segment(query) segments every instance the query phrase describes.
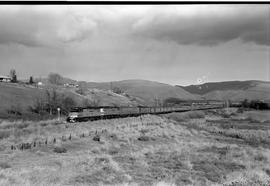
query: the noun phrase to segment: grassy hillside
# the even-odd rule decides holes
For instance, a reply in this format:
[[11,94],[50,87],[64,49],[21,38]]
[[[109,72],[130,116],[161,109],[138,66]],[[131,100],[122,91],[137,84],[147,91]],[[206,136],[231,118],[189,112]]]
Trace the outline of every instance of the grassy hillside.
[[[251,112],[238,113],[236,109],[225,110],[195,111],[183,113],[173,113],[160,116],[154,115],[146,115],[139,117],[135,117],[68,124],[57,121],[23,122],[0,122],[0,168],[1,174],[0,185],[25,186],[47,185],[54,186],[66,185],[87,186],[91,185],[100,186],[201,186],[262,186],[270,185],[270,137],[269,117],[269,112]],[[18,150],[11,150],[10,145],[17,145],[23,142],[36,142],[36,146],[32,143],[31,149]],[[265,116],[266,122],[253,121],[259,116],[259,118]]]
[[270,100],[270,91],[263,91],[257,90],[253,88],[254,89],[242,90],[235,90],[217,91],[213,91],[206,94],[203,96],[207,99],[223,100],[227,100],[240,101],[245,99],[252,100],[266,100],[266,101]]
[[88,89],[85,93],[85,95],[84,97],[92,102],[96,102],[94,103],[100,106],[135,106],[139,104],[134,100],[135,101],[130,100],[128,97],[118,94],[114,93],[108,90],[104,90],[93,88],[92,89]]
[[270,100],[270,82],[256,81],[232,81],[228,82],[225,82],[207,83],[200,85],[193,85],[185,87],[182,87],[186,90],[192,93],[201,95],[205,98],[207,99],[226,100],[228,99],[238,101],[246,99],[253,100]]
[[20,107],[22,110],[25,110],[34,103],[35,99],[36,98],[40,96],[44,95],[44,91],[40,89],[36,88],[32,86],[14,84],[10,83],[0,83],[0,103],[1,107],[0,108],[0,112],[5,112],[8,108],[9,110],[12,106],[16,107]]
[[138,101],[138,102],[151,105],[155,103],[155,99],[163,100],[170,97],[174,97],[176,98],[188,100],[189,99],[200,99],[200,96],[194,95],[186,91],[180,87],[177,87],[170,85],[157,82],[150,81],[144,80],[124,80],[122,81],[112,82],[112,84],[108,82],[102,83],[88,83],[88,87],[95,88],[103,89],[107,90],[111,88],[111,84],[113,88],[116,87],[120,88],[126,94],[132,97]]
[[[37,100],[40,99],[47,100],[46,92],[47,86],[43,86],[42,88],[37,88],[34,86],[24,84],[4,83],[0,83],[0,118],[30,118],[34,117],[33,113],[31,112],[29,108],[37,103]],[[58,86],[56,90],[57,90],[58,98],[63,97],[67,97],[72,98],[76,106],[85,106],[86,103],[91,104],[105,105],[114,106],[130,106],[137,105],[136,101],[130,101],[130,99],[124,96],[113,93],[109,91],[94,89],[89,89],[86,93],[86,95],[81,95],[76,92],[76,88],[67,88],[62,86]],[[7,112],[11,110],[21,113],[16,116]]]
[[217,91],[217,90],[221,91],[228,90],[244,90],[251,87],[255,86],[260,81],[228,81],[224,82],[216,82],[206,83],[199,85],[181,86],[182,88],[191,93],[198,94],[202,95],[212,91]]

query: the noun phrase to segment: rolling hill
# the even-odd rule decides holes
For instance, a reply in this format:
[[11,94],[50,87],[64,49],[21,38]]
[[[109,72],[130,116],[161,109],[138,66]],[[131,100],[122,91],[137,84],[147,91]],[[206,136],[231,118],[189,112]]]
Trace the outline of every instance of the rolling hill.
[[[11,118],[15,116],[8,114],[9,110],[15,111],[19,111],[23,116],[27,116],[32,117],[30,110],[30,108],[36,104],[38,99],[47,100],[46,91],[47,87],[45,86],[41,88],[37,88],[37,87],[20,83],[21,84],[13,83],[5,83],[0,82],[0,118]],[[97,104],[101,106],[105,105],[114,106],[130,106],[137,105],[137,103],[124,96],[120,95],[107,91],[100,90],[94,89],[89,89],[86,95],[81,95],[76,92],[76,88],[68,88],[61,86],[57,87],[58,96],[70,97],[74,101],[76,106],[85,106],[85,103],[92,104]]]
[[[194,100],[201,99],[201,97],[190,93],[180,87],[178,87],[162,83],[144,80],[125,80],[123,81],[107,82],[101,83],[85,82],[86,87],[83,94],[78,93],[79,88],[73,87],[57,86],[57,92],[63,96],[72,98],[77,106],[83,106],[87,105],[98,106],[121,106],[154,105],[157,101],[161,102],[170,97],[186,100]],[[0,82],[0,118],[3,116],[9,117],[7,114],[8,110],[19,110],[23,114],[29,114],[30,110],[29,108],[37,103],[37,99],[46,99],[46,91],[49,86],[45,78],[43,81],[43,85],[38,88],[34,86],[23,83],[8,83]],[[68,79],[68,83],[73,83],[80,84],[80,82]],[[112,87],[121,91],[117,94],[111,90]]]
[[194,100],[201,99],[201,97],[197,95],[194,95],[190,93],[183,89],[184,88],[174,86],[167,84],[152,81],[144,80],[125,80],[121,81],[117,81],[110,83],[111,82],[97,83],[91,82],[87,83],[88,88],[94,88],[106,90],[109,90],[116,87],[122,90],[127,97],[130,97],[138,102],[138,103],[146,105],[152,105],[155,103],[155,99],[162,101],[168,98],[172,97],[181,99],[186,100]]
[[270,82],[268,82],[251,80],[249,81],[237,81],[217,82],[207,83],[200,85],[192,85],[184,87],[180,86],[182,88],[189,92],[194,94],[198,94],[202,96],[206,99],[221,100],[227,100],[229,99],[235,101],[240,101],[245,99],[252,100],[270,100]]

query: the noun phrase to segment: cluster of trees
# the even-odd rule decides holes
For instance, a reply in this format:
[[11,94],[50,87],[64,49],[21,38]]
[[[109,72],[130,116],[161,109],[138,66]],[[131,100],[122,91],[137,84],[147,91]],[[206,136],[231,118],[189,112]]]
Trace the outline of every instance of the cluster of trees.
[[[50,73],[48,76],[48,82],[53,85],[63,85],[64,79],[62,76],[56,73]],[[18,81],[17,74],[15,69],[11,69],[9,75],[10,79],[11,77],[11,82],[13,83],[17,83]],[[28,83],[30,84],[34,84],[35,83],[34,78],[35,77],[31,76],[30,75]]]
[[262,101],[258,100],[250,100],[250,101],[247,99],[245,99],[245,100],[241,102],[241,106],[244,108],[248,108],[257,109],[259,110],[270,109],[270,105]]
[[[63,93],[59,90],[59,85],[63,85],[65,81],[64,82],[64,78],[60,75],[56,73],[50,73],[48,76],[48,86],[44,86],[44,93],[40,94],[39,97],[34,100],[34,104],[33,105],[29,107],[29,111],[43,116],[48,115],[53,115],[57,114],[57,108],[60,108],[62,114],[68,114],[68,111],[73,107],[74,107],[78,106],[75,100],[71,97]],[[90,99],[85,98],[80,106],[88,107],[89,106],[97,106],[100,104],[100,100],[98,98]],[[87,95],[87,91],[88,91],[86,82],[80,82],[78,87],[76,91],[78,93],[81,95]],[[16,115],[20,115],[22,109],[13,107],[8,110],[8,113]],[[10,77],[12,78],[12,82],[18,82],[16,72],[13,68],[10,72]],[[30,76],[28,84],[33,84],[37,83],[34,80],[33,76]],[[120,92],[120,90],[115,90],[116,92]]]
[[[18,81],[17,74],[15,69],[11,69],[9,75],[10,79],[11,77],[11,82],[14,83],[18,83]],[[28,84],[29,83],[30,84],[34,84],[35,83],[34,80],[33,76],[30,76]]]
[[182,101],[184,100],[182,100],[178,98],[170,97],[171,98],[166,98],[164,101],[164,105],[169,106],[178,105],[184,102]]
[[[18,82],[16,70],[15,69],[11,69],[9,75],[10,79],[11,77],[11,82],[13,83],[17,83]],[[33,78],[34,77],[30,76],[29,81],[30,84],[33,84],[34,82]]]
[[45,95],[41,96],[35,100],[34,105],[29,108],[30,111],[41,115],[48,114],[52,115],[57,114],[57,108],[59,108],[61,109],[61,113],[66,114],[68,114],[68,111],[73,107],[77,106],[75,100],[71,97],[63,95],[65,94],[60,93],[54,88],[50,89],[48,89],[45,91]]

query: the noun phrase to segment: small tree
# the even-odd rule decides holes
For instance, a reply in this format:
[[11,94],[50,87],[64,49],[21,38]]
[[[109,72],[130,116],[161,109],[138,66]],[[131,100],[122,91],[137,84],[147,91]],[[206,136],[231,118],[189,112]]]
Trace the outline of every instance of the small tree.
[[32,105],[31,107],[30,105],[29,110],[34,113],[41,114],[44,112],[45,112],[46,106],[46,100],[43,100],[45,99],[41,96],[37,97],[34,101],[33,107]]
[[15,69],[11,69],[10,72],[11,82],[16,83],[17,81],[17,77]]
[[29,84],[33,84],[34,82],[33,77],[31,75],[29,79]]
[[50,114],[51,115],[55,113],[57,108],[58,106],[59,108],[60,102],[59,104],[61,96],[58,93],[56,89],[57,88],[54,88],[50,90],[48,89],[46,90],[46,94],[47,106],[47,110]]
[[79,82],[78,87],[79,88],[75,91],[79,94],[82,95],[86,95],[87,91],[87,86],[86,82]]

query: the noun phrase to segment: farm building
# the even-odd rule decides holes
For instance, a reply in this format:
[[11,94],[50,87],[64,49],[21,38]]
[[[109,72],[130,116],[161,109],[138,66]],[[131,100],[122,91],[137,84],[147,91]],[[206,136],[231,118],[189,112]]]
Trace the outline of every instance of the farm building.
[[4,76],[0,75],[0,82],[10,82],[11,80],[11,78],[7,76]]

